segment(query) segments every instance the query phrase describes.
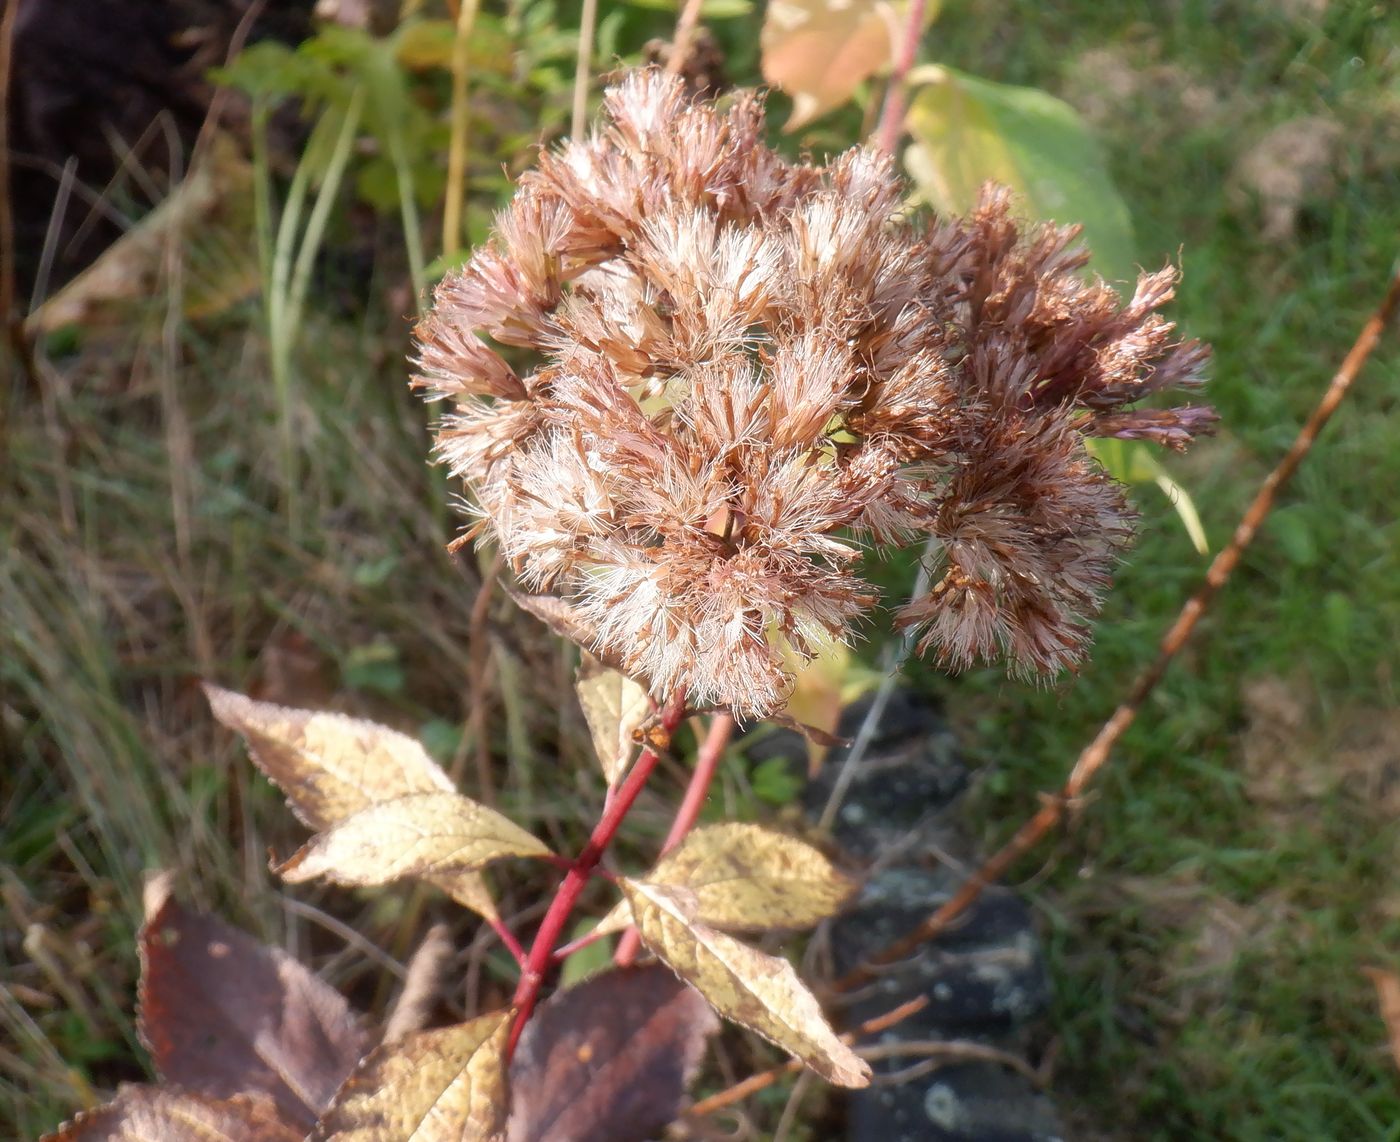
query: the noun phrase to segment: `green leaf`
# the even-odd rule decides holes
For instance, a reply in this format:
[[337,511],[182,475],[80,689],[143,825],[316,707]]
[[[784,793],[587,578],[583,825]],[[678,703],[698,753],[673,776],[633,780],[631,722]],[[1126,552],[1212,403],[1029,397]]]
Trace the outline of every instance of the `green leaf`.
[[785,758],[775,757],[759,763],[753,770],[750,781],[755,795],[761,800],[773,805],[781,806],[791,804],[800,796],[805,784],[802,778],[791,771],[790,764]]
[[914,141],[905,152],[905,165],[923,195],[937,210],[964,214],[974,203],[981,184],[990,180],[1009,186],[1021,196],[1026,213],[1035,218],[1083,225],[1083,236],[1093,253],[1092,267],[1109,282],[1136,280],[1132,224],[1128,209],[1110,180],[1099,144],[1070,105],[1039,90],[993,83],[941,66],[926,66],[911,73],[910,81],[924,84],[910,105],[905,124]]
[[1086,439],[1086,447],[1113,477],[1123,483],[1133,485],[1155,483],[1172,505],[1197,552],[1203,556],[1209,554],[1209,544],[1195,502],[1187,490],[1172,477],[1148,445],[1141,441],[1129,441],[1113,438]]

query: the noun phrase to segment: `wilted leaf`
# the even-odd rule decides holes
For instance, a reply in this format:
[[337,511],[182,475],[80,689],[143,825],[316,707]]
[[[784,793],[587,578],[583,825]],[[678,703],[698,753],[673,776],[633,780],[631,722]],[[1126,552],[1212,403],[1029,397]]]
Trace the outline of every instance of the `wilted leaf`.
[[681,977],[691,983],[718,1012],[788,1051],[829,1082],[848,1087],[864,1087],[870,1082],[870,1067],[838,1038],[827,1023],[816,1000],[786,960],[765,954],[695,920],[695,895],[684,889],[625,879],[620,884],[631,906],[638,931],[646,946]]
[[665,967],[653,965],[605,972],[576,987],[555,994],[541,1006],[522,1034],[510,1071],[511,1113],[508,1128],[508,1142],[647,1142],[678,1116],[687,1087],[718,1022],[702,997]]
[[591,733],[594,748],[608,784],[613,785],[623,773],[634,749],[633,734],[649,716],[651,708],[646,689],[620,672],[604,665],[591,655],[585,654],[580,664],[576,687],[580,704]]
[[307,1142],[485,1142],[499,1138],[508,1106],[503,1057],[513,1011],[505,1010],[442,1029],[417,1032],[371,1053],[350,1077]]
[[905,164],[920,190],[938,210],[961,214],[972,207],[982,184],[992,180],[1008,186],[1021,195],[1026,212],[1034,218],[1081,224],[1096,270],[1111,282],[1135,279],[1134,241],[1129,210],[1111,181],[1098,143],[1071,106],[1041,91],[989,82],[940,66],[919,67],[909,78],[926,83],[911,102],[905,123],[914,141],[905,153]]
[[577,608],[566,601],[555,596],[539,594],[528,594],[512,590],[507,592],[517,605],[541,621],[554,633],[564,639],[590,651],[607,667],[619,669],[621,665],[620,656],[595,651],[596,628],[581,616]]
[[454,793],[420,793],[371,805],[314,837],[276,871],[291,883],[301,883],[320,876],[344,885],[365,886],[382,885],[408,876],[450,889],[457,878],[502,858],[546,855],[550,850],[539,840],[497,812]]
[[129,322],[136,313],[164,295],[169,251],[173,242],[182,261],[182,311],[186,316],[197,317],[219,312],[249,296],[258,287],[259,273],[251,236],[252,167],[231,137],[219,133],[204,158],[162,202],[111,245],[91,265],[25,319],[26,330],[32,334],[46,334],[67,326],[112,326]]
[[696,921],[714,927],[758,930],[810,927],[837,913],[857,887],[817,849],[802,841],[754,824],[728,823],[696,828],[646,875],[645,881],[689,889],[696,894]]
[[299,1142],[304,1132],[281,1121],[269,1100],[245,1096],[223,1100],[169,1087],[129,1086],[121,1088],[113,1102],[81,1114],[55,1132],[44,1136],[40,1142]]
[[1390,971],[1374,968],[1363,968],[1363,972],[1370,978],[1376,989],[1381,1015],[1386,1028],[1391,1055],[1396,1066],[1400,1068],[1400,977]]
[[[245,738],[252,758],[265,775],[284,792],[295,815],[313,830],[324,831],[371,805],[419,793],[454,792],[453,783],[417,740],[373,722],[333,713],[294,709],[256,700],[207,684],[205,691],[216,719]],[[491,919],[498,917],[489,889],[478,872],[459,872],[446,882],[435,882],[461,904]]]
[[[793,112],[784,129],[792,132],[847,100],[861,82],[890,66],[907,21],[909,0],[768,0],[761,36],[762,70],[765,81],[782,89],[793,99]],[[935,18],[941,3],[935,0],[926,6],[925,26]]]
[[417,793],[454,792],[453,783],[416,740],[376,723],[338,714],[285,708],[206,684],[205,691],[216,719],[245,737],[254,762],[283,791],[297,817],[314,830],[324,830],[372,804]]
[[259,1091],[272,1098],[285,1121],[308,1129],[367,1048],[367,1038],[343,997],[280,949],[269,948],[215,918],[187,910],[171,896],[169,876],[153,878],[146,890],[146,921],[139,940],[142,961],[139,1030],[163,1079],[215,1099]]

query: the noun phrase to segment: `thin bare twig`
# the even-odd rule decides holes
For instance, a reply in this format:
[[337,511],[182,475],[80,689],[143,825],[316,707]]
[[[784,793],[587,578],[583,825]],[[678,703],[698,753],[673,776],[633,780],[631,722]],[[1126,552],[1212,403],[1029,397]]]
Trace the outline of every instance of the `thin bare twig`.
[[[703,1116],[738,1102],[749,1095],[770,1086],[784,1075],[801,1070],[803,1065],[794,1059],[756,1074],[720,1092],[696,1103],[686,1113],[687,1117]],[[842,1041],[850,1044],[862,1036],[877,1034],[905,1020],[928,1006],[928,996],[919,996],[883,1014],[865,1021],[854,1030],[841,1036]]]
[[1135,720],[1146,698],[1151,694],[1213,600],[1230,577],[1273,506],[1277,496],[1309,452],[1321,430],[1340,405],[1400,304],[1400,274],[1398,270],[1377,309],[1368,319],[1328,387],[1283,458],[1268,475],[1237,526],[1229,543],[1217,554],[1201,584],[1162,639],[1156,660],[1139,676],[1126,697],[1080,755],[1060,792],[1046,797],[1040,809],[941,906],[918,927],[836,982],[834,990],[847,991],[874,978],[874,969],[903,959],[943,930],[1063,819],[1067,808],[1077,800],[1109,758],[1112,749]]
[[924,1062],[894,1073],[878,1075],[874,1081],[879,1085],[897,1085],[945,1066],[964,1061],[993,1062],[1020,1073],[1038,1087],[1044,1085],[1044,1077],[1023,1059],[1009,1052],[979,1042],[963,1040],[908,1040],[897,1042],[875,1044],[859,1048],[858,1053],[869,1062],[908,1056],[921,1056]]
[[576,140],[580,139],[586,126],[587,103],[597,16],[597,0],[583,0],[578,42],[570,137]]
[[670,55],[666,62],[665,73],[673,76],[681,74],[690,52],[703,0],[687,0],[678,19]]

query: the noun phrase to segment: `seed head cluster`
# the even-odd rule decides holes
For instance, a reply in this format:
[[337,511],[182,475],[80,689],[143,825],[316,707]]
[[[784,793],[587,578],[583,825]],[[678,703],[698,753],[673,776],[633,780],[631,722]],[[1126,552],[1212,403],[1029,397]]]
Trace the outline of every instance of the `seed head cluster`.
[[854,148],[823,167],[788,161],[763,144],[762,100],[743,94],[726,111],[689,99],[678,80],[642,70],[608,91],[601,130],[543,155],[468,266],[443,282],[419,331],[419,387],[452,404],[438,431],[438,452],[471,491],[473,510],[526,586],[570,601],[597,650],[664,697],[684,685],[692,706],[722,706],[757,717],[781,707],[791,682],[788,664],[851,634],[879,597],[859,573],[863,550],[934,541],[933,590],[898,609],[897,621],[920,632],[920,649],[954,670],[1003,656],[1018,674],[1047,674],[1075,664],[1134,519],[1119,487],[1084,449],[1091,435],[1153,440],[1178,449],[1212,420],[1204,407],[1130,409],[1151,393],[1198,385],[1206,353],[1155,312],[1173,293],[1173,270],[1142,275],[1130,302],[1086,275],[1075,229],[1019,223],[1007,193],[990,188],[967,218],[906,217],[902,186],[888,157]]

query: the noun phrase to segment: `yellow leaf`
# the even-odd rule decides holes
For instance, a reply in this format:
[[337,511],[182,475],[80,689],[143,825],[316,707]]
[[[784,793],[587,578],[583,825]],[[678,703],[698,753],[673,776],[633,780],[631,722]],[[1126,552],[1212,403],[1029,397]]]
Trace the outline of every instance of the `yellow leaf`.
[[455,878],[496,860],[509,857],[545,855],[550,851],[542,842],[500,814],[466,798],[450,793],[421,793],[374,804],[317,835],[278,869],[279,874],[294,884],[321,876],[341,884],[361,886],[381,885],[407,876],[431,882],[451,891]]
[[[245,738],[253,761],[285,795],[295,815],[311,829],[323,832],[373,804],[413,794],[454,791],[453,783],[416,740],[374,722],[332,713],[295,709],[257,700],[207,684],[204,689],[216,719]],[[488,887],[478,872],[462,872],[439,884],[461,904],[490,919],[499,918]]]
[[788,1051],[829,1082],[856,1089],[870,1084],[871,1068],[839,1039],[827,1023],[816,1000],[787,961],[763,953],[695,920],[697,896],[686,889],[624,879],[620,885],[630,904],[640,936],[647,947],[683,979],[690,983],[719,1013]]
[[810,927],[837,913],[857,886],[814,847],[802,841],[754,824],[728,823],[697,828],[645,876],[647,881],[691,890],[696,895],[696,920],[712,927],[759,930]]
[[375,1050],[355,1069],[307,1142],[494,1142],[501,1137],[507,1110],[504,1052],[513,1011],[506,1010],[442,1029],[418,1032]]
[[[793,99],[793,112],[784,129],[791,132],[847,101],[861,82],[890,66],[907,21],[908,0],[768,0],[761,37],[763,79],[785,91]],[[925,26],[937,15],[938,2],[928,4]]]
[[625,770],[634,748],[633,734],[652,713],[646,690],[636,682],[619,672],[604,665],[586,653],[580,665],[576,687],[579,701],[591,734],[595,751],[609,786],[614,785]]

